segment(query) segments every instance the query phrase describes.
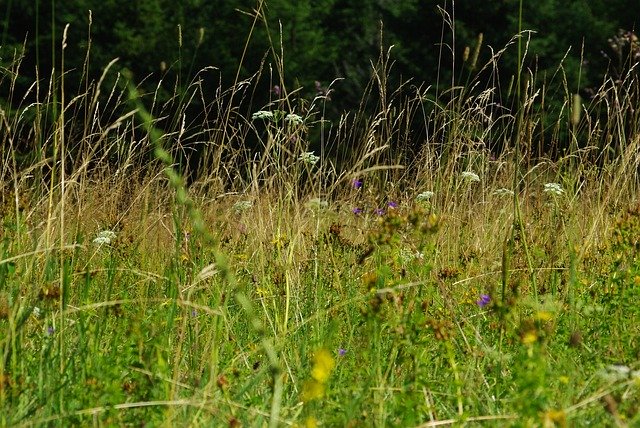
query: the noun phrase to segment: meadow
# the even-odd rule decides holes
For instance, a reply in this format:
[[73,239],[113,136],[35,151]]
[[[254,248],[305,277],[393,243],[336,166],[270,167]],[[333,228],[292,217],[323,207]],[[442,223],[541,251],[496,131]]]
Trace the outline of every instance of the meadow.
[[[64,71],[35,83],[24,98],[9,97],[20,109],[0,111],[2,218],[0,241],[0,423],[4,426],[343,426],[347,427],[530,426],[640,426],[640,203],[639,196],[640,94],[637,61],[620,80],[609,76],[590,99],[580,98],[566,85],[556,117],[543,108],[546,93],[529,70],[514,85],[511,108],[500,105],[500,92],[486,76],[497,73],[500,51],[486,64],[471,64],[468,80],[440,93],[428,86],[388,86],[393,51],[372,63],[372,77],[359,112],[346,112],[338,121],[324,118],[325,106],[338,91],[321,91],[308,98],[298,89],[288,92],[283,77],[271,82],[273,101],[263,106],[251,105],[251,95],[265,78],[265,69],[214,94],[203,92],[196,77],[184,92],[156,102],[108,64],[100,81],[87,81],[73,98],[66,96]],[[2,78],[8,87],[20,76],[19,57]],[[538,150],[544,137],[545,148],[558,148],[551,157]],[[200,150],[197,159],[189,156],[196,142]],[[16,149],[30,140],[28,154]]]

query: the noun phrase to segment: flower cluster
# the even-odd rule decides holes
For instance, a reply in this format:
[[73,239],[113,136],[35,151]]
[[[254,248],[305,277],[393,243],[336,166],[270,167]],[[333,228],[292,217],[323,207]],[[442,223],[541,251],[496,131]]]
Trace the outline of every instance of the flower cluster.
[[559,196],[563,194],[564,193],[564,189],[562,187],[559,183],[546,183],[544,186],[544,192]]
[[480,181],[480,177],[475,172],[471,171],[465,171],[461,173],[461,175],[462,179],[469,182],[478,182]]
[[316,156],[313,151],[311,152],[305,152],[300,155],[298,159],[302,162],[311,165],[315,165],[320,159],[320,157]]
[[107,245],[111,244],[112,241],[115,240],[116,236],[115,232],[114,232],[110,230],[106,230],[99,232],[97,236],[93,241],[94,244],[99,245]]

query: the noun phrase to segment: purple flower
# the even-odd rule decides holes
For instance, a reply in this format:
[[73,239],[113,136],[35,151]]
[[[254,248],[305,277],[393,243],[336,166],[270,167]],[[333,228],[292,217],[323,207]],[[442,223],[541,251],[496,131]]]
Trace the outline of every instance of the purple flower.
[[379,216],[381,216],[385,214],[385,210],[381,208],[378,208],[374,210],[374,213]]
[[356,189],[360,189],[362,187],[363,183],[361,180],[357,179],[353,179],[352,182],[353,187]]
[[398,207],[398,204],[397,203],[393,201],[389,201],[388,203],[388,207],[394,209]]
[[487,294],[481,294],[479,299],[476,302],[477,305],[482,308],[489,304],[491,300],[490,296]]
[[49,326],[47,329],[47,334],[50,336],[54,334],[55,330],[53,326]]
[[346,355],[347,351],[347,350],[343,348],[339,348],[338,351],[338,355],[342,357],[342,356]]
[[363,210],[361,208],[357,207],[356,207],[352,209],[352,213],[356,215],[358,215],[362,214]]
[[281,89],[279,85],[274,85],[272,89],[272,91],[276,96],[280,96],[281,94]]

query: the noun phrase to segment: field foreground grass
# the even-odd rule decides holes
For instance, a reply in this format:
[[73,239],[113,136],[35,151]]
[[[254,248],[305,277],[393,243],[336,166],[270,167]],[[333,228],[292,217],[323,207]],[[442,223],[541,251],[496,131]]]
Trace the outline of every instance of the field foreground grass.
[[[533,109],[520,116],[486,116],[486,106],[492,106],[492,91],[468,91],[426,113],[424,97],[405,98],[380,86],[380,109],[368,119],[346,117],[329,130],[339,142],[352,148],[348,155],[314,154],[309,146],[326,122],[316,119],[324,100],[277,99],[263,110],[237,116],[224,109],[224,97],[246,89],[247,84],[220,96],[220,115],[198,136],[207,141],[202,163],[188,186],[178,161],[184,124],[162,134],[156,122],[162,111],[146,112],[141,104],[113,119],[110,99],[103,106],[88,94],[62,110],[49,130],[38,122],[45,104],[24,107],[34,114],[3,115],[2,212],[0,255],[0,420],[3,426],[392,426],[636,426],[640,424],[640,203],[638,199],[638,112],[629,108],[639,83],[634,80],[604,88],[583,115],[557,119],[575,145],[557,160],[531,157],[535,129],[541,118]],[[425,128],[439,130],[419,148],[410,148],[407,124],[423,111]],[[26,162],[13,148],[20,129],[34,129],[30,136],[43,144]],[[484,140],[501,138],[507,147],[497,155],[486,148]],[[260,156],[252,154],[235,139],[252,135]],[[135,88],[125,88],[115,99],[139,100]],[[592,119],[603,103],[610,106],[604,122]],[[522,105],[531,106],[538,95],[531,88]],[[505,133],[494,135],[498,118]]]

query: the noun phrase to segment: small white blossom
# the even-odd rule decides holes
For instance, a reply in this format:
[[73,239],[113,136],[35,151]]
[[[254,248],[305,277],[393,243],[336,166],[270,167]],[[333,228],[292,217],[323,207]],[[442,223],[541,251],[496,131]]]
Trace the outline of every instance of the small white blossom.
[[261,119],[273,120],[274,116],[272,112],[268,111],[262,111],[262,110],[253,114],[252,116],[252,120]]
[[303,162],[312,165],[316,164],[320,159],[319,157],[314,154],[314,152],[306,152],[302,154],[301,154],[298,159]]
[[480,178],[475,172],[471,171],[465,171],[461,173],[462,180],[463,179],[470,182],[479,182]]
[[246,200],[240,200],[235,203],[234,202],[233,208],[236,213],[240,213],[247,210],[253,206],[253,205],[252,201]]
[[111,244],[112,241],[116,239],[116,233],[110,230],[105,230],[100,232],[99,232],[97,236],[93,241],[94,244],[99,245],[107,245]]
[[564,189],[562,187],[559,183],[546,183],[544,186],[544,192],[553,194],[558,196],[563,194],[564,193]]
[[500,196],[513,196],[514,192],[512,190],[505,188],[501,188],[494,190],[493,194]]
[[41,311],[39,307],[34,307],[32,312],[35,317],[38,318],[40,317],[41,313]]
[[328,202],[320,199],[321,198],[311,198],[306,204],[307,208],[315,210],[320,210],[328,208]]
[[290,113],[291,114],[287,114],[284,120],[293,124],[302,124],[303,122],[303,118],[300,116],[296,114]]
[[430,191],[424,191],[416,196],[416,200],[419,201],[428,201],[434,196],[434,192]]

